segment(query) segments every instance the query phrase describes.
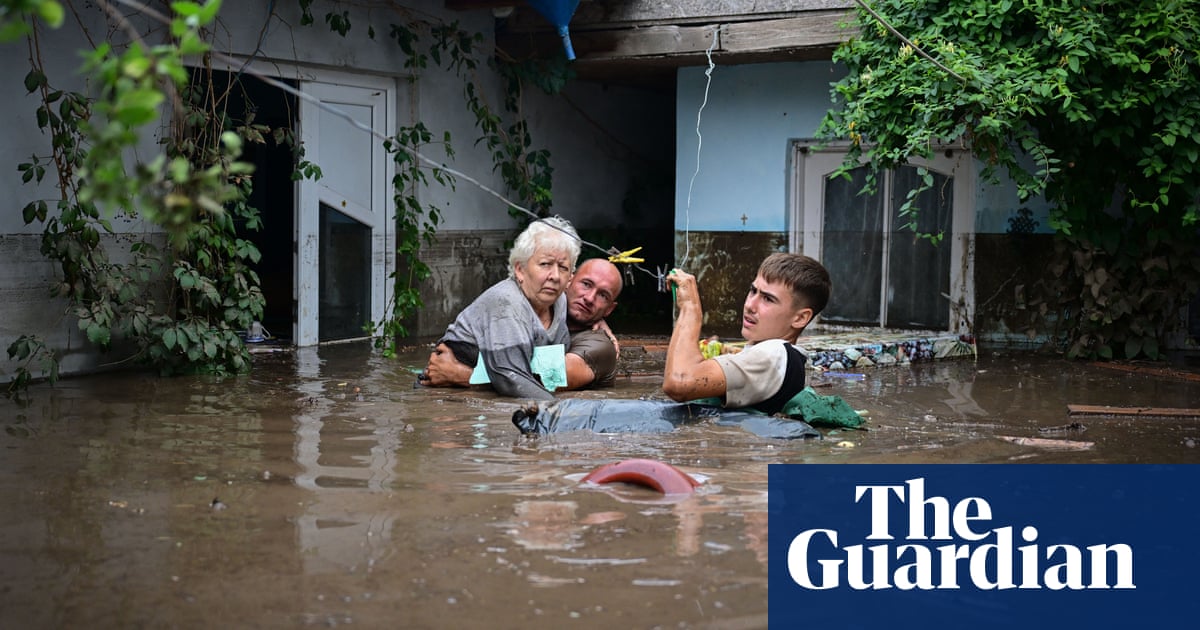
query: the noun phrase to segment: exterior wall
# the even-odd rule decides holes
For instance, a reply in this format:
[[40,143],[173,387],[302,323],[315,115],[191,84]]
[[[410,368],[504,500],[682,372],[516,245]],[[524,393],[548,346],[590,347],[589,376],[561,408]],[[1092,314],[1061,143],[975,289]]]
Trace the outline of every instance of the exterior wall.
[[976,235],[976,258],[988,264],[976,264],[976,314],[975,325],[979,340],[990,345],[1009,346],[1038,346],[1045,342],[1047,330],[1036,330],[1033,336],[1026,335],[1030,314],[1023,310],[1021,303],[1027,296],[1031,297],[1037,283],[1051,263],[1054,250],[1053,236],[1049,234],[1002,234],[990,233]]
[[[831,107],[830,85],[842,76],[843,70],[831,61],[766,64],[715,66],[697,131],[697,112],[705,100],[706,66],[678,70],[676,112],[675,252],[677,263],[698,276],[704,294],[706,334],[737,335],[746,287],[764,255],[788,249],[789,142],[814,137],[822,116]],[[971,276],[977,308],[967,327],[989,343],[1031,343],[1019,327],[1020,313],[1016,312],[1014,290],[1033,285],[1053,249],[1047,218],[1048,204],[1040,199],[1019,203],[1013,183],[1002,176],[995,184],[978,177],[983,165],[976,161],[974,246],[963,248],[977,263]],[[1012,234],[1010,221],[1021,207],[1029,209],[1036,226],[1033,234]],[[701,148],[697,174],[697,145]]]
[[[412,83],[410,102],[400,103],[397,125],[421,121],[438,137],[449,131],[455,154],[451,160],[431,146],[427,154],[502,194],[506,192],[485,147],[474,144],[480,133],[463,97],[463,81],[451,72],[430,67],[413,76],[396,44],[387,37],[388,25],[409,14],[458,23],[465,30],[482,32],[485,39],[477,49],[483,57],[492,49],[494,19],[490,10],[448,11],[440,1],[415,1],[368,9],[337,4],[337,11],[348,10],[353,27],[344,38],[330,32],[319,16],[336,5],[319,0],[311,7],[318,23],[302,28],[297,4],[256,1],[224,5],[214,47],[243,59],[253,56],[254,67],[287,79],[318,79],[326,71],[364,73]],[[554,210],[584,228],[618,228],[617,233],[634,232],[670,218],[671,208],[652,188],[669,186],[672,134],[670,85],[665,92],[575,82],[561,97],[529,92],[522,97],[526,114],[533,123],[534,148],[549,148],[554,166]],[[39,255],[41,224],[23,225],[20,210],[30,199],[58,197],[52,186],[22,185],[15,164],[49,152],[49,140],[35,126],[36,99],[20,95],[1,103],[0,110],[8,121],[0,148],[0,163],[10,165],[0,183],[0,192],[10,205],[0,218],[0,349],[22,334],[38,334],[53,348],[70,348],[62,366],[64,373],[89,370],[122,357],[100,357],[80,335],[73,317],[63,315],[64,304],[46,300],[47,288],[59,276],[55,266]],[[424,201],[441,209],[438,243],[425,254],[435,274],[421,292],[428,306],[411,329],[419,336],[436,336],[471,299],[503,274],[507,243],[521,223],[509,216],[504,202],[461,177],[452,189],[435,184],[420,193]],[[62,29],[42,32],[41,48],[55,87],[84,89],[77,51],[87,41],[69,17]],[[498,110],[503,98],[499,79],[483,63],[473,72],[483,82],[486,101]],[[119,253],[122,234],[156,233],[155,227],[116,218],[117,236],[110,239]],[[93,38],[112,31],[97,7],[81,9]],[[28,69],[23,61],[0,66],[0,80],[18,87]],[[15,62],[28,56],[24,40],[0,45],[0,52]],[[0,353],[0,381],[9,379],[16,365]],[[144,158],[158,153],[157,138],[149,137],[138,155]],[[367,38],[367,24],[374,24],[375,39]]]
[[[759,263],[768,253],[788,250],[788,191],[790,142],[795,138],[812,138],[830,104],[830,85],[844,72],[830,60],[714,67],[709,84],[703,67],[680,68],[677,76],[676,127],[675,238],[676,264],[696,275],[703,292],[706,333],[734,336],[739,335],[741,306]],[[700,118],[697,136],[697,111]]]
[[[789,249],[787,232],[759,231],[699,231],[690,233],[691,249],[686,270],[698,278],[704,310],[703,335],[715,334],[725,338],[740,338],[742,307],[749,287],[763,258],[771,253]],[[677,244],[677,256],[683,255]],[[677,241],[684,235],[677,233]]]
[[[1014,347],[1035,347],[1046,343],[1048,330],[1037,329],[1032,336],[1028,334],[1028,315],[1019,305],[1040,281],[1052,259],[1054,248],[1053,236],[1048,224],[1049,205],[1043,198],[1019,201],[1015,185],[1006,176],[995,182],[987,182],[977,176],[975,254],[977,263],[974,274],[976,304],[973,328],[979,341],[991,346]],[[1021,208],[1029,210],[1029,219],[1034,222],[1032,232],[1021,232],[1028,227],[1015,223]],[[982,172],[983,163],[976,161],[977,167]]]
[[[706,67],[681,68],[677,76],[676,137],[676,230],[714,231],[786,231],[789,142],[793,139],[813,137],[824,114],[830,107],[830,84],[842,75],[841,69],[830,61],[723,66],[714,67],[705,104]],[[698,133],[697,137],[697,113],[703,103]],[[700,171],[696,174],[698,144]]]
[[[5,349],[22,334],[35,334],[59,353],[60,369],[65,373],[96,369],[103,362],[120,358],[120,349],[114,349],[114,357],[103,358],[95,352],[72,316],[65,313],[66,301],[49,297],[51,285],[61,276],[55,264],[41,254],[42,223],[26,225],[22,218],[22,208],[31,201],[45,199],[52,210],[60,195],[54,183],[57,177],[52,164],[47,164],[46,177],[41,185],[23,184],[16,165],[36,154],[44,162],[50,151],[50,137],[38,127],[35,113],[41,97],[25,93],[22,82],[29,71],[29,51],[24,39],[0,44],[0,53],[9,63],[0,64],[0,83],[10,87],[10,95],[0,105],[0,114],[6,122],[0,147],[0,199],[5,200],[0,216],[0,382],[8,382],[19,363],[9,360]],[[73,20],[67,20],[60,30],[43,30],[40,37],[40,48],[47,74],[56,89],[87,92],[86,78],[78,73],[81,62],[76,43],[83,40],[83,32]],[[110,218],[116,235],[102,235],[101,241],[110,258],[117,262],[122,259],[132,235],[143,237],[159,232],[141,220],[116,215]],[[108,31],[99,9],[80,12],[90,33],[103,33]],[[151,154],[157,151],[157,134],[152,134],[141,142],[138,153]],[[40,369],[36,363],[29,368],[36,377]]]

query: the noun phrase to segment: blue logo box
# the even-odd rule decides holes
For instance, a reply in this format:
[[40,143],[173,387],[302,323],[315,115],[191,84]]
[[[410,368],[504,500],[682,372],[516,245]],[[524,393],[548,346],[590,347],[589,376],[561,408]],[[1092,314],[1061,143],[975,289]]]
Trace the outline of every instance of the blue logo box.
[[1200,627],[1200,610],[1193,605],[1200,581],[1200,465],[769,465],[769,621],[772,628],[828,626],[839,628],[998,628],[1028,630],[1035,628]]

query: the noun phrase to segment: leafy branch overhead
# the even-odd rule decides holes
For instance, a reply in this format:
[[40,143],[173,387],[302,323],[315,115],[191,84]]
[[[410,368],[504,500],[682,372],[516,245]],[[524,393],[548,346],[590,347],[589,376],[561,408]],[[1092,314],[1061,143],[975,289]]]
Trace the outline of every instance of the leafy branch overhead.
[[[221,114],[212,86],[193,81],[182,60],[208,51],[200,31],[214,19],[221,3],[175,2],[169,42],[147,46],[122,14],[113,20],[131,39],[121,49],[104,42],[85,55],[85,67],[96,86],[95,97],[55,88],[43,65],[37,22],[30,23],[31,68],[24,80],[25,90],[38,96],[37,123],[50,140],[49,153],[17,165],[25,182],[39,183],[51,172],[58,187],[58,200],[36,199],[22,209],[25,223],[44,223],[41,252],[60,267],[60,280],[51,288],[54,296],[66,299],[68,311],[90,342],[104,351],[119,343],[133,351],[132,357],[165,373],[190,372],[223,373],[245,371],[250,357],[237,333],[262,315],[263,300],[258,278],[248,265],[258,260],[258,250],[237,231],[258,229],[258,213],[244,203],[250,190],[250,165],[237,161],[246,138],[257,138],[248,127],[235,130]],[[37,335],[25,334],[8,346],[9,357],[22,362],[8,391],[17,393],[28,383],[37,364],[52,382],[58,375],[58,353]],[[172,131],[163,142],[166,150],[146,162],[131,163],[126,160],[148,128],[159,125],[164,106],[172,113]],[[126,262],[113,262],[109,249],[116,243],[114,222],[143,219],[164,227],[167,243],[153,235],[128,236]]]
[[[849,169],[865,157],[868,170],[891,168],[914,156],[927,157],[947,144],[967,147],[983,162],[985,179],[1008,174],[1022,200],[1039,194],[1052,203],[1048,224],[1068,245],[1070,263],[1058,277],[1044,279],[1048,293],[1057,294],[1054,310],[1069,354],[1083,356],[1157,356],[1179,310],[1196,291],[1200,269],[1195,244],[1200,195],[1200,75],[1197,44],[1200,39],[1200,4],[1182,1],[984,0],[871,0],[859,9],[858,32],[834,54],[849,72],[834,88],[836,102],[820,128],[824,138],[850,140]],[[1145,287],[1128,295],[1121,293],[1131,287]],[[903,34],[910,43],[900,40],[889,28]]]

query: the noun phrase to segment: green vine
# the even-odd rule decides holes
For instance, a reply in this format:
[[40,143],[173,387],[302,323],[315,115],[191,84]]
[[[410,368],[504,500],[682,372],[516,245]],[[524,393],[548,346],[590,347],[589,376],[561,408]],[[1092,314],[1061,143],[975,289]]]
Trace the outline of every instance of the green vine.
[[1047,223],[1057,234],[1059,257],[1052,274],[1041,277],[1042,295],[1030,296],[1026,312],[1037,315],[1029,330],[1054,329],[1067,356],[1095,358],[1161,357],[1167,336],[1180,324],[1179,310],[1200,290],[1200,265],[1195,247],[1200,209],[1200,55],[1194,43],[1200,36],[1200,6],[1188,2],[1131,0],[1042,2],[930,0],[873,0],[859,4],[858,32],[834,53],[849,73],[833,87],[839,103],[822,121],[822,137],[851,142],[844,170],[857,167],[863,157],[872,173],[906,163],[912,156],[927,157],[947,146],[967,147],[984,163],[983,176],[993,182],[1002,171],[1015,183],[1020,201],[1039,194],[1052,203]]
[[[132,348],[131,358],[169,374],[188,372],[224,374],[248,370],[250,357],[238,333],[262,315],[263,299],[257,276],[247,265],[260,257],[252,243],[238,236],[239,229],[259,229],[258,212],[244,203],[251,188],[250,165],[238,160],[244,141],[263,141],[264,128],[249,121],[238,127],[225,116],[222,97],[203,81],[192,85],[181,59],[207,51],[200,29],[214,18],[220,3],[175,2],[171,43],[148,46],[135,36],[123,51],[103,43],[86,57],[85,68],[99,86],[97,98],[54,88],[44,70],[36,25],[28,34],[31,69],[24,81],[27,90],[41,97],[36,113],[38,125],[50,138],[50,154],[32,157],[18,167],[25,182],[40,183],[51,171],[57,177],[58,200],[37,199],[23,208],[25,223],[44,222],[41,253],[57,263],[62,277],[53,289],[53,296],[63,298],[90,342],[105,352],[119,345]],[[32,369],[38,366],[51,382],[58,377],[58,354],[35,335],[22,335],[8,347],[9,358],[23,361],[9,387],[10,395],[21,392],[33,377]],[[173,108],[173,126],[163,154],[147,163],[128,166],[122,158],[137,142],[141,128],[158,121],[163,104]],[[164,228],[164,239],[135,239],[128,247],[129,261],[116,263],[108,257],[104,235],[112,235],[115,218],[150,220]]]

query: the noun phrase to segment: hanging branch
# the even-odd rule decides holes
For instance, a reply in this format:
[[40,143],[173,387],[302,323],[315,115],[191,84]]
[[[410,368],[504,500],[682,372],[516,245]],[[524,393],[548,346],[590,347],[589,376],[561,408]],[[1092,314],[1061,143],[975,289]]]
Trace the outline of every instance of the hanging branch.
[[920,55],[959,81],[965,84],[967,80],[935,59],[897,30],[880,15],[865,3],[865,0],[855,0],[855,2],[894,35]]

